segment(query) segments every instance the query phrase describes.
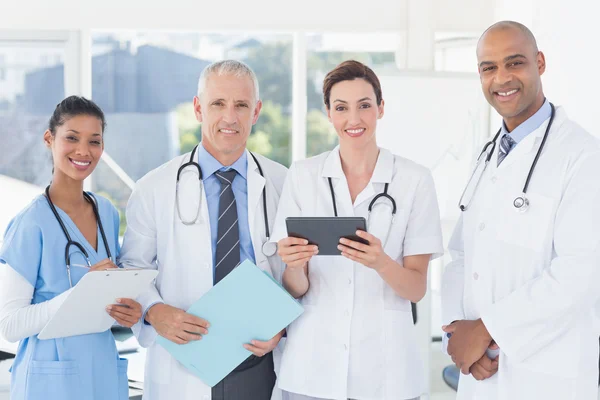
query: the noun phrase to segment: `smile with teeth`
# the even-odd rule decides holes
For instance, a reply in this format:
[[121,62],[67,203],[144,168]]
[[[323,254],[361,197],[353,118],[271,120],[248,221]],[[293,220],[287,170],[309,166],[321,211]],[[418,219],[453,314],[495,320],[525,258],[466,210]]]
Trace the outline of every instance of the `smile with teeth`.
[[227,134],[236,134],[237,132],[236,130],[228,129],[223,129],[223,128],[219,130],[221,132]]
[[89,161],[78,161],[71,159],[70,160],[71,162],[76,165],[81,166],[87,166],[91,164],[91,162]]
[[518,89],[514,89],[506,92],[495,92],[500,96],[505,97],[509,96],[518,92]]
[[365,130],[364,128],[361,128],[357,129],[348,129],[345,131],[351,134],[358,134],[364,132]]

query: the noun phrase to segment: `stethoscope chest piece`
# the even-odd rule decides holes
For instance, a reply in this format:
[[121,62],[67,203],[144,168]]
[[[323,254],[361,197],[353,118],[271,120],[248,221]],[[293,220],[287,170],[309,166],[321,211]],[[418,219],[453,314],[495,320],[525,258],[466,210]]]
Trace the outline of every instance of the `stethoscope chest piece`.
[[262,251],[265,256],[270,257],[276,254],[277,250],[277,243],[269,241],[268,241],[264,243],[262,247]]
[[522,195],[518,197],[513,201],[513,205],[518,212],[523,213],[527,211],[529,209],[530,203],[526,196]]

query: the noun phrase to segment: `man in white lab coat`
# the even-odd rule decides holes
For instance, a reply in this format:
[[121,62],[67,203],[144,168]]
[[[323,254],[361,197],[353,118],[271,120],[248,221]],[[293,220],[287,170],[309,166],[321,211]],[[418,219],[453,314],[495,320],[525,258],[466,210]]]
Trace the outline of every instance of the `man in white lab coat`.
[[277,280],[281,279],[282,263],[276,254],[276,246],[263,246],[268,240],[287,169],[281,165],[245,149],[252,126],[258,119],[261,107],[258,84],[254,71],[241,62],[226,60],[209,65],[200,76],[197,95],[194,99],[194,110],[198,121],[202,123],[202,142],[190,153],[180,156],[149,173],[138,182],[127,206],[127,227],[119,261],[121,265],[159,269],[156,285],[138,299],[144,310],[143,320],[132,328],[141,345],[148,348],[144,386],[144,400],[269,400],[274,392],[275,378],[273,352],[283,333],[266,342],[256,341],[244,346],[253,354],[212,389],[184,367],[155,341],[158,335],[179,344],[184,344],[211,334],[210,322],[185,312],[190,306],[241,262],[248,259]]
[[600,150],[597,140],[568,118],[563,107],[554,107],[544,96],[541,79],[546,67],[545,56],[538,50],[534,36],[526,27],[516,22],[504,21],[491,26],[481,37],[477,47],[478,68],[485,97],[503,118],[503,125],[494,143],[482,156],[490,155],[487,169],[481,163],[461,200],[463,212],[449,244],[453,260],[445,270],[442,291],[442,303],[448,353],[462,373],[458,390],[458,399],[506,400],[533,399],[596,400],[598,395],[598,329],[594,320],[595,306],[600,296]]

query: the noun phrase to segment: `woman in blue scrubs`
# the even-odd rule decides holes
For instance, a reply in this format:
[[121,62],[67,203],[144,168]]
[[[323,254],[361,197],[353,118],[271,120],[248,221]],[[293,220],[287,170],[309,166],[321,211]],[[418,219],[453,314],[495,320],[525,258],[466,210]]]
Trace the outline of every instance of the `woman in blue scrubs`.
[[[117,257],[118,251],[119,216],[114,206],[102,196],[83,192],[83,182],[93,171],[100,159],[104,146],[105,116],[94,102],[73,95],[57,105],[44,136],[45,145],[51,150],[53,159],[53,179],[45,194],[37,197],[10,222],[0,254],[0,334],[10,341],[21,341],[12,367],[11,400],[37,400],[128,399],[127,361],[119,358],[114,339],[110,330],[100,333],[48,340],[39,340],[37,336],[59,307],[72,287],[89,271],[117,268],[109,256]],[[119,306],[108,306],[107,311],[121,325],[130,327],[141,318],[141,306],[132,299],[118,299]],[[70,267],[68,269],[65,254],[67,239],[59,220],[63,223],[68,234],[77,245],[69,245]]]

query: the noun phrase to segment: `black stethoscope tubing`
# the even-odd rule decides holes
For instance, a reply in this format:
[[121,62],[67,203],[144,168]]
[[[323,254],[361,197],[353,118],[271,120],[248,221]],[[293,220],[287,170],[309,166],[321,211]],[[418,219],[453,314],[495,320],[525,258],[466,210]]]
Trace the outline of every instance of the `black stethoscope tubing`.
[[[49,192],[50,185],[45,190],[45,196],[47,201],[67,240],[67,244],[65,248],[65,262],[68,268],[70,265],[70,246],[75,246],[83,253],[89,266],[91,266],[89,259],[89,254],[79,242],[72,240],[72,239],[67,229],[51,199]],[[92,195],[86,192],[83,192],[84,197],[92,206],[94,214],[96,218],[98,227],[100,231],[102,239],[108,258],[112,260],[112,256],[105,233],[95,199]]]
[[[197,144],[193,150],[191,154],[188,162],[180,166],[177,173],[177,182],[179,182],[181,172],[187,167],[191,166],[195,167],[198,171],[198,176],[201,183],[204,175],[203,174],[200,165],[194,159],[198,146]],[[267,202],[266,197],[266,181],[262,193],[265,231],[267,239],[271,238],[270,237],[270,232],[268,222]],[[249,152],[256,164],[258,168],[260,175],[265,178],[262,168],[258,160],[252,152]]]
[[[555,117],[555,107],[553,103],[549,103],[551,108],[551,115],[548,124],[544,133],[542,141],[530,168],[522,192],[524,197],[518,197],[515,201],[520,198],[525,202],[527,201],[524,196],[526,193],[528,188],[534,171],[541,154],[546,142]],[[494,136],[493,139],[485,144],[479,156],[480,157],[487,152],[488,147],[491,145],[491,151],[487,153],[485,161],[486,165],[491,160],[496,146],[497,140],[500,135],[502,128],[500,128]],[[466,211],[467,206],[460,204],[461,211]]]
[[[383,192],[376,195],[371,201],[368,208],[368,212],[370,213],[374,205],[378,199],[382,197],[387,198],[391,202],[392,206],[392,219],[395,215],[397,210],[396,203],[394,199],[388,192],[389,183],[385,183],[384,190]],[[338,213],[336,203],[336,199],[333,186],[331,177],[328,177],[328,179],[334,212],[334,216],[337,217]]]

